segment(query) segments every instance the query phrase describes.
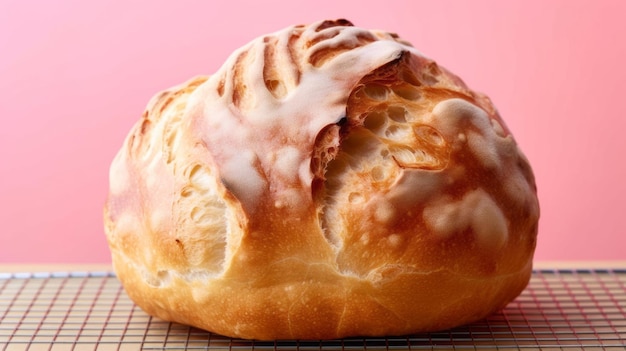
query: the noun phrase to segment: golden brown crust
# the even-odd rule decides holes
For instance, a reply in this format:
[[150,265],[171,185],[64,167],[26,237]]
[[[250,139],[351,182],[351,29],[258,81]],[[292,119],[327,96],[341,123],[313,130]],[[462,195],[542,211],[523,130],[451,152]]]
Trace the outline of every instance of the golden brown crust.
[[458,78],[392,34],[351,27],[348,21],[325,21],[306,26],[296,26],[259,38],[236,52],[214,76],[195,79],[155,96],[111,166],[111,187],[105,210],[105,227],[116,271],[131,299],[152,315],[235,337],[263,339],[322,339],[361,335],[397,335],[446,328],[477,320],[505,306],[522,291],[530,278],[539,211],[532,170],[489,98],[472,91]]

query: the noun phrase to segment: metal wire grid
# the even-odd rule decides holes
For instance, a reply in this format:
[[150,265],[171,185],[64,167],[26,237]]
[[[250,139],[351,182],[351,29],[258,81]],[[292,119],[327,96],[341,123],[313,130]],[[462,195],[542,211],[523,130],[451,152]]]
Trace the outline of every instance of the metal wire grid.
[[445,331],[400,337],[376,338],[357,338],[317,341],[282,341],[268,342],[232,339],[183,325],[167,322],[148,316],[129,300],[115,276],[109,272],[96,272],[0,274],[0,350],[178,350],[182,349],[199,350],[309,350],[470,349],[474,350],[491,349],[594,349],[601,350],[615,348],[626,349],[626,270],[610,270],[536,270],[528,287],[520,296],[502,311],[482,321]]

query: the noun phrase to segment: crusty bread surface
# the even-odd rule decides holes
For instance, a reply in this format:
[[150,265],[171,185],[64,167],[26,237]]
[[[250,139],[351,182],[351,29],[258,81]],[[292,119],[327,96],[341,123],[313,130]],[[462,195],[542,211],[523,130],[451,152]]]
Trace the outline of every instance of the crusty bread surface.
[[234,52],[217,72],[209,76],[200,76],[154,96],[112,163],[104,220],[115,271],[131,299],[151,315],[233,337],[256,339],[325,339],[352,336],[381,336],[440,330],[479,320],[498,310],[517,297],[529,281],[536,242],[539,208],[532,169],[488,97],[469,89],[461,80],[394,34],[355,27],[343,19],[295,26],[260,37]]

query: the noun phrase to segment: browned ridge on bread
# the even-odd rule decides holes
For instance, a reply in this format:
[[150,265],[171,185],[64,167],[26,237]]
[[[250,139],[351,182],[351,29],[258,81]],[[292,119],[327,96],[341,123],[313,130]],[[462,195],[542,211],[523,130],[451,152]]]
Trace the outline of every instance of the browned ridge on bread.
[[154,96],[111,165],[109,194],[105,208],[105,228],[116,272],[131,299],[151,315],[229,336],[259,339],[324,339],[351,336],[397,335],[438,330],[478,320],[504,307],[522,291],[529,281],[536,242],[539,208],[532,168],[488,97],[471,90],[460,79],[393,34],[354,27],[346,19],[294,26],[260,37],[234,52],[214,75],[198,77]]

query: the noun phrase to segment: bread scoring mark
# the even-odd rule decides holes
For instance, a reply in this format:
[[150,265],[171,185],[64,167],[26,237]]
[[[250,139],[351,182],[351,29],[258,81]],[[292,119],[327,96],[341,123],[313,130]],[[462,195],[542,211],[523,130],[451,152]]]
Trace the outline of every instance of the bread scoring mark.
[[352,27],[353,25],[349,20],[343,19],[338,19],[336,20],[325,20],[320,23],[316,26],[315,31],[315,32],[319,32],[323,30],[328,28],[340,26],[343,27]]
[[336,157],[338,150],[340,135],[340,125],[336,123],[324,127],[317,136],[315,140],[315,145],[322,145],[325,147],[319,147],[314,149],[311,159],[311,173],[318,179],[324,179],[326,171],[325,166]]
[[[189,96],[195,89],[206,81],[208,77],[204,76],[199,76],[192,79],[184,85],[170,92],[170,102],[168,102],[168,109],[161,109],[161,116],[167,116],[170,118],[163,118],[162,125],[162,138],[161,142],[163,146],[161,150],[163,154],[167,164],[172,164],[176,154],[175,151],[179,148],[181,141],[181,124],[183,120],[183,116],[186,110]],[[174,105],[171,101],[175,101]]]
[[338,21],[326,21],[321,24],[304,44],[304,47],[309,50],[308,57],[308,62],[315,67],[319,67],[332,58],[344,52],[376,40],[376,38],[368,31],[352,27],[351,22],[340,20]]
[[316,30],[316,33],[312,36],[310,40],[309,40],[304,43],[304,47],[309,50],[313,46],[325,40],[328,40],[333,38],[340,34],[343,28],[338,28],[334,26],[324,28],[324,29],[329,28],[333,28],[328,30],[324,30],[322,33],[318,33],[322,30]]
[[[350,95],[349,106],[362,106],[350,110],[344,133],[334,133],[342,138],[339,148],[333,148],[333,156],[315,169],[325,169],[324,207],[320,222],[330,242],[341,248],[345,239],[341,233],[346,233],[341,228],[350,227],[346,222],[346,216],[350,216],[350,210],[339,210],[347,203],[357,207],[353,211],[359,211],[372,202],[371,194],[385,192],[391,188],[405,169],[411,168],[427,170],[436,170],[445,168],[449,159],[450,147],[444,138],[433,128],[420,121],[420,115],[425,113],[419,102],[421,95],[417,90],[421,83],[402,81],[400,75],[393,76],[389,71],[389,67],[383,67],[384,74],[372,73],[372,78],[357,86]],[[372,221],[392,225],[397,212],[389,202],[383,202],[373,208]],[[414,80],[415,74],[402,73],[401,77],[409,77]],[[404,60],[400,59],[395,62],[396,66],[404,64]],[[329,137],[328,133],[323,135]]]
[[300,51],[297,44],[301,36],[300,32],[293,31],[289,35],[287,43],[287,54],[288,60],[287,66],[292,68],[291,70],[293,78],[294,86],[300,85],[300,80],[302,73],[301,60],[299,55]]
[[[227,241],[230,229],[229,224],[233,215],[229,211],[228,207],[219,194],[215,177],[211,175],[207,167],[200,164],[192,164],[184,169],[182,176],[187,181],[181,188],[179,197],[175,207],[175,215],[178,219],[176,231],[178,233],[176,237],[184,249],[184,255],[189,264],[193,267],[202,267],[216,274],[221,272],[226,258],[226,251]],[[190,227],[196,228],[192,232],[186,229]]]
[[263,77],[266,87],[272,94],[275,98],[280,99],[284,97],[287,93],[287,89],[284,82],[282,81],[277,64],[278,64],[276,54],[278,38],[274,37],[265,37],[264,40],[265,45],[264,48],[264,58],[265,64],[263,67]]
[[[207,77],[198,77],[158,95],[158,99],[149,105],[147,117],[158,111],[159,119],[151,122],[144,135],[154,147],[144,149],[141,154],[134,155],[132,162],[146,164],[146,167],[138,167],[145,173],[141,175],[149,192],[145,196],[146,219],[136,218],[135,222],[146,223],[156,231],[155,236],[163,236],[163,240],[168,239],[171,245],[162,247],[161,256],[172,257],[174,265],[180,263],[187,267],[197,267],[208,275],[215,276],[221,274],[241,239],[241,227],[235,217],[235,210],[227,202],[223,187],[218,181],[206,159],[201,162],[195,160],[193,155],[202,154],[200,150],[206,148],[200,143],[192,142],[189,133],[189,101],[192,94],[207,81]],[[171,176],[176,180],[171,209],[161,205],[155,206],[150,199],[158,195],[166,176]],[[166,269],[160,274],[151,274],[152,285],[163,286]],[[160,171],[152,173],[153,167],[164,167],[172,174],[166,175]],[[173,224],[169,230],[163,225],[163,218],[172,218]]]
[[219,96],[222,97],[224,94],[225,78],[225,74],[222,74],[220,77],[216,90]]
[[[328,61],[340,54],[370,43],[376,41],[376,38],[368,32],[361,33],[354,37],[350,37],[350,41],[342,37],[343,32],[333,31],[333,35],[330,36],[319,42],[312,45],[311,52],[309,56],[309,63],[315,67],[319,67],[323,65]],[[334,40],[337,36],[339,40]]]
[[232,98],[232,103],[240,109],[244,109],[246,107],[246,103],[249,98],[249,93],[245,78],[245,70],[248,65],[245,63],[250,51],[246,50],[241,52],[237,58],[233,66],[232,81],[233,79]]

